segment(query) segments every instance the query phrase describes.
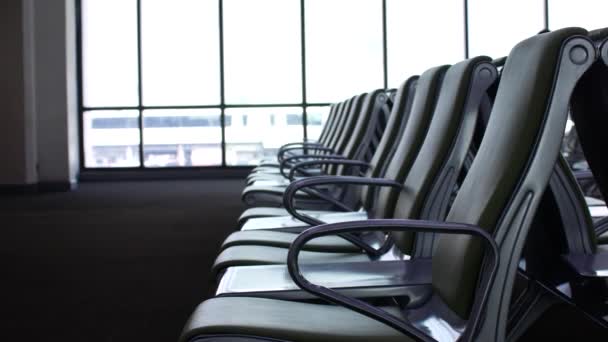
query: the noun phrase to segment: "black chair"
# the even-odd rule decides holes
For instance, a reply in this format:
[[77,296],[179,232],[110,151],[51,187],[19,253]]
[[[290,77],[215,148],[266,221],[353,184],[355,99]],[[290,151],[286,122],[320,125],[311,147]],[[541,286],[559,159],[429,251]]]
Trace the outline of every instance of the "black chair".
[[[210,299],[199,306],[188,322],[181,337],[182,341],[218,341],[240,337],[252,340],[331,341],[391,341],[448,339],[493,341],[505,339],[513,286],[523,245],[556,161],[566,121],[569,99],[576,82],[594,60],[595,51],[584,30],[572,28],[539,35],[519,43],[509,55],[484,139],[447,217],[449,223],[409,220],[373,220],[323,225],[306,230],[294,242],[290,250],[288,261],[289,274],[302,289],[338,306],[249,297],[227,297]],[[316,236],[373,231],[440,232],[431,267],[422,268],[410,274],[417,277],[425,270],[433,274],[428,283],[413,283],[409,295],[394,297],[381,308],[331,289],[310,283],[302,275],[298,259],[301,247]],[[405,267],[418,259],[402,261]]]

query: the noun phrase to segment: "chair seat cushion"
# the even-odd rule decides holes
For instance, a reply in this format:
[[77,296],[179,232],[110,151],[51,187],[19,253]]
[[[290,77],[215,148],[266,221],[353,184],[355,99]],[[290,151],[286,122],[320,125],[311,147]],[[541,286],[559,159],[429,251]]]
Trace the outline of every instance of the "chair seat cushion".
[[[291,341],[325,341],[340,342],[377,341],[396,342],[411,341],[406,336],[386,325],[361,314],[339,306],[285,301],[261,298],[239,297],[221,297],[210,299],[200,304],[190,318],[185,327],[181,338],[182,342],[190,341],[193,337],[206,334],[231,334],[253,336],[258,336]],[[397,316],[401,316],[398,310],[389,307],[384,309]]]
[[[282,206],[283,196],[287,186],[267,186],[249,185],[242,191],[242,198],[247,205],[265,206]],[[299,190],[295,195],[295,199],[308,200],[318,200],[316,196],[312,196]]]
[[[286,232],[262,230],[249,230],[247,231],[238,231],[231,234],[223,243],[222,249],[224,249],[235,246],[250,245],[279,247],[284,248],[288,248],[297,236],[297,234]],[[325,236],[310,241],[302,248],[309,251],[330,252],[355,253],[361,250],[360,249],[342,238],[337,236]]]
[[[285,208],[271,207],[253,207],[249,208],[242,213],[238,220],[239,226],[243,224],[248,220],[252,218],[267,217],[284,216],[288,216],[290,215]],[[301,213],[311,216],[316,217],[322,214],[334,213],[334,211],[316,210],[297,210]]]
[[[223,250],[216,259],[212,268],[214,275],[229,267],[236,266],[269,265],[279,265],[287,263],[287,259],[288,249],[268,246],[234,246]],[[370,261],[369,257],[365,254],[361,253],[332,253],[324,252],[302,251],[299,256],[300,264],[313,263],[326,263],[355,262]]]

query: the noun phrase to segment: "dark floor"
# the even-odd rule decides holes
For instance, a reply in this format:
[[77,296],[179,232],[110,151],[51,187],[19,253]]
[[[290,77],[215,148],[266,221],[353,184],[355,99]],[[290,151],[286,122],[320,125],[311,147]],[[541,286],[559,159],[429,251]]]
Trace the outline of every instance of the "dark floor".
[[23,341],[175,341],[190,312],[213,291],[213,283],[209,276],[209,270],[221,242],[236,227],[234,222],[243,209],[239,197],[244,184],[241,180],[190,180],[106,183],[83,183],[75,192],[34,195],[0,196],[0,224],[2,233],[0,243],[0,341],[13,341],[17,337]]

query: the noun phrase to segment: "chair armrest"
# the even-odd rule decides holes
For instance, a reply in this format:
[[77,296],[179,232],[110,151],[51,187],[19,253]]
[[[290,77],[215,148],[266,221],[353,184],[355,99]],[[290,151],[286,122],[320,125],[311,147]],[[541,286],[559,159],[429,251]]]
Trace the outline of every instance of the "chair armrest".
[[[316,176],[304,179],[296,180],[289,185],[285,190],[283,198],[283,205],[292,216],[302,221],[312,225],[324,224],[324,222],[304,214],[297,213],[294,203],[295,196],[297,192],[306,188],[321,185],[342,185],[346,184],[353,185],[384,186],[394,187],[399,189],[403,188],[403,184],[390,179],[347,176]],[[332,198],[330,199],[325,197],[320,198],[340,207],[346,211],[352,211],[352,209],[344,206],[345,205]],[[313,195],[319,195],[315,193]]]
[[401,320],[396,317],[361,300],[349,297],[328,288],[310,283],[301,273],[298,258],[301,249],[308,241],[322,236],[372,231],[407,231],[430,232],[446,234],[464,234],[481,238],[487,247],[488,259],[487,277],[479,277],[485,280],[481,282],[481,296],[476,296],[467,327],[460,340],[472,340],[479,324],[487,300],[488,294],[494,280],[498,267],[498,247],[493,237],[484,230],[473,225],[419,220],[389,219],[376,219],[372,220],[344,222],[313,227],[302,232],[293,242],[288,253],[287,264],[289,273],[295,283],[305,291],[335,304],[340,305],[388,325],[410,337],[422,341],[433,341],[433,339],[423,333],[410,324]]
[[300,162],[291,167],[288,177],[290,181],[294,181],[295,175],[296,172],[300,172],[301,169],[311,166],[335,165],[356,166],[366,169],[372,166],[369,163],[357,160],[345,159],[322,159],[320,160],[315,160]]
[[[286,188],[283,198],[283,205],[292,216],[310,225],[315,226],[325,224],[325,222],[304,214],[298,213],[294,205],[294,199],[297,192],[305,188],[320,185],[335,184],[343,184],[377,186],[388,186],[401,189],[404,186],[400,183],[389,179],[346,176],[318,176],[295,181]],[[387,252],[393,246],[393,239],[389,236],[379,248],[375,248],[364,241],[359,237],[353,234],[340,234],[340,236],[363,250],[372,257],[377,257]],[[330,196],[313,191],[304,191],[307,193],[316,196],[348,211],[353,211],[340,202]]]
[[287,148],[301,146],[324,146],[320,143],[315,141],[305,141],[301,142],[294,142],[285,144],[280,147],[279,148],[278,152],[279,152]]
[[347,159],[346,157],[339,155],[332,154],[326,155],[314,155],[302,154],[300,155],[296,155],[283,159],[280,163],[279,169],[281,174],[288,180],[288,175],[286,172],[286,168],[291,168],[293,163],[303,159],[322,160],[341,159]]
[[291,153],[292,151],[296,151],[305,150],[305,152],[300,154],[303,155],[308,155],[309,157],[309,152],[314,151],[331,153],[335,153],[334,149],[320,145],[313,145],[306,147],[307,146],[299,147],[289,147],[282,150],[277,153],[277,161],[282,162],[285,157],[285,155]]

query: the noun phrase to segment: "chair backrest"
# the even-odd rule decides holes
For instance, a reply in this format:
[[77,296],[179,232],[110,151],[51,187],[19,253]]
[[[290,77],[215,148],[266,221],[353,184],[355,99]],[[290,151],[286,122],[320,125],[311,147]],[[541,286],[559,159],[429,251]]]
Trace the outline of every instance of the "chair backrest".
[[[348,159],[369,162],[373,157],[378,149],[379,143],[387,129],[387,121],[391,114],[392,102],[389,98],[390,91],[380,90],[381,89],[368,93],[364,102],[355,128],[351,135],[349,143],[344,152],[344,156]],[[334,196],[347,206],[351,208],[361,207],[362,187],[345,187],[336,189]],[[361,167],[331,165],[327,170],[329,174],[333,173],[337,175],[361,175]],[[392,131],[392,127],[388,131]]]
[[397,98],[397,92],[393,93],[393,106],[397,106],[396,110],[400,110],[407,114],[406,120],[402,120],[399,128],[398,135],[393,138],[393,142],[388,147],[388,151],[386,151],[386,161],[382,163],[381,167],[377,169],[377,175],[373,175],[373,177],[383,177],[385,174],[390,164],[388,160],[393,157],[398,145],[397,143],[401,138],[404,132],[408,122],[416,92],[419,76],[412,76],[402,84],[408,88],[404,89],[405,93]]
[[[361,160],[365,154],[371,147],[371,136],[375,131],[378,120],[376,120],[381,113],[381,106],[377,106],[377,100],[378,96],[386,96],[381,88],[360,96],[362,100],[360,110],[354,113],[355,120],[353,129],[349,132],[345,147],[341,152],[343,156],[349,159]],[[328,173],[342,174],[345,169],[343,166],[337,166],[333,165],[328,168]]]
[[584,195],[566,160],[560,155],[555,166],[549,182],[549,189],[559,213],[564,239],[566,249],[563,253],[584,254],[593,254],[596,250],[596,238],[594,229],[593,220],[588,209]]
[[376,96],[373,111],[368,122],[366,123],[367,127],[364,135],[354,154],[354,159],[370,163],[379,146],[381,140],[387,128],[388,121],[391,116],[394,98],[395,89],[391,89],[389,90],[383,90]]
[[[573,93],[571,103],[571,116],[575,124],[581,146],[593,177],[604,199],[608,198],[608,162],[606,162],[605,153],[608,143],[605,132],[608,127],[608,57],[608,28],[588,32],[589,36],[598,48],[599,57],[587,72],[582,76]],[[552,182],[559,185],[558,189],[562,190],[556,195],[567,198],[558,202],[563,223],[563,229],[567,246],[567,252],[573,254],[594,254],[597,249],[597,239],[594,225],[589,213],[584,196],[578,187],[578,183],[570,171],[565,161],[559,170],[558,177],[552,177]]]
[[[398,140],[396,149],[386,169],[384,178],[391,179],[399,182],[403,181],[413,162],[426,135],[428,127],[432,117],[441,84],[443,77],[449,66],[445,65],[429,69],[422,74],[417,81],[416,90],[409,117],[401,138]],[[378,190],[372,207],[369,211],[375,217],[388,217],[394,211],[394,203],[398,195],[399,191],[393,188],[383,187]]]
[[327,117],[326,122],[321,131],[318,138],[317,142],[318,142],[323,145],[327,144],[327,140],[332,130],[335,129],[334,124],[335,124],[336,112],[337,109],[339,104],[335,103],[330,106],[329,112]]
[[483,283],[479,278],[483,257],[480,241],[465,235],[440,236],[433,262],[433,285],[438,295],[452,311],[462,318],[467,318],[472,307],[479,306],[483,297],[487,299],[483,319],[476,334],[479,340],[504,340],[514,278],[526,236],[557,159],[567,117],[569,99],[577,80],[592,63],[595,53],[584,29],[568,28],[538,35],[521,42],[512,49],[505,65],[486,132],[476,157],[456,197],[446,220],[479,226],[493,234],[499,247],[498,270],[486,296],[474,294],[477,285]]
[[606,139],[606,129],[608,125],[608,43],[605,39],[608,34],[608,29],[604,29],[590,32],[590,36],[593,37],[600,50],[600,57],[591,68],[581,79],[574,92],[572,97],[571,116],[575,124],[579,140],[590,168],[604,198],[608,199],[608,160],[605,156],[605,152],[608,148],[608,139]]
[[360,95],[354,96],[349,102],[350,104],[346,113],[345,114],[345,118],[342,130],[337,139],[335,147],[335,150],[337,154],[343,155],[346,148],[351,137],[351,135],[357,123],[362,106],[367,94],[364,93]]
[[[401,137],[408,121],[415,92],[418,76],[413,76],[403,82],[394,95],[392,107],[387,124],[381,139],[370,162],[370,166],[364,176],[374,178],[383,176],[395,149],[396,143]],[[367,186],[362,186],[360,194],[360,203],[363,208],[370,208],[375,190]]]
[[338,140],[343,133],[344,128],[344,124],[348,115],[350,106],[352,102],[353,97],[342,102],[338,105],[337,114],[335,121],[335,129],[331,131],[328,138],[328,142],[326,146],[332,148],[336,148]]
[[[482,56],[469,59],[456,64],[450,67],[445,74],[435,109],[425,138],[415,159],[404,181],[404,189],[400,191],[393,215],[394,218],[419,218],[424,204],[431,198],[448,197],[459,174],[472,141],[478,117],[480,103],[487,90],[497,78],[498,73],[490,58]],[[396,244],[403,253],[411,254],[415,234],[401,233],[393,233]],[[437,188],[436,193],[431,196],[431,188],[435,181],[446,185]],[[443,220],[445,217],[423,217],[426,219]],[[438,178],[441,173],[442,177]]]

